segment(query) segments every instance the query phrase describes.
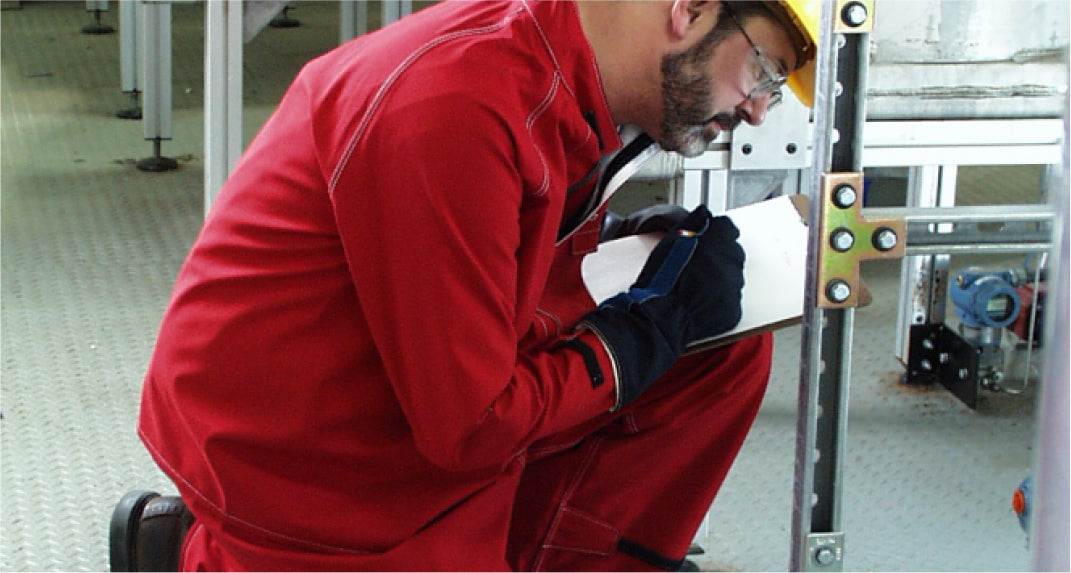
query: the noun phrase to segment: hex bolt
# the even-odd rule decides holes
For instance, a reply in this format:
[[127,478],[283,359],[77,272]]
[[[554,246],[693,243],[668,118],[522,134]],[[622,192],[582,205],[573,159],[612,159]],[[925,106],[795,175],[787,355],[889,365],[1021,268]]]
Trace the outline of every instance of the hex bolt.
[[934,348],[934,344],[931,338],[926,338],[922,340],[921,344],[924,348],[928,350],[932,350]]
[[825,290],[827,298],[835,303],[843,303],[851,296],[851,288],[849,284],[842,279],[835,279],[827,283],[826,292]]
[[824,545],[816,550],[814,556],[816,562],[822,566],[829,566],[835,561],[836,555],[834,549]]
[[938,358],[940,363],[943,364],[948,364],[950,360],[950,356],[949,353],[945,352],[940,352]]
[[883,252],[887,252],[896,247],[898,240],[897,234],[893,229],[883,226],[875,230],[871,238],[872,245],[879,251]]
[[843,227],[834,230],[830,237],[830,244],[833,249],[838,252],[845,252],[851,249],[854,245],[855,238],[851,230]]
[[961,368],[958,372],[958,377],[962,380],[966,380],[969,376],[970,372],[969,369],[965,368]]
[[854,1],[845,5],[841,12],[842,21],[850,27],[858,27],[862,25],[866,22],[868,15],[866,6],[860,2]]
[[833,191],[832,196],[833,203],[838,207],[844,209],[852,207],[858,199],[858,194],[855,188],[851,184],[839,184]]
[[927,371],[931,371],[932,369],[932,365],[929,360],[923,358],[920,362],[920,366],[923,370]]

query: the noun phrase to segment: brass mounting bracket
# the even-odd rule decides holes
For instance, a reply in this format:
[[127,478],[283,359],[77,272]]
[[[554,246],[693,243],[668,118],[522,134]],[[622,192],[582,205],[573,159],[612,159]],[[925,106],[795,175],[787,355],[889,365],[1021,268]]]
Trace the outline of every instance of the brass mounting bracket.
[[822,242],[818,251],[818,288],[817,307],[822,308],[843,308],[860,306],[860,295],[864,290],[861,280],[859,264],[865,260],[899,258],[904,256],[907,237],[905,220],[901,218],[865,218],[862,214],[863,192],[863,174],[859,172],[825,173],[821,175],[821,201],[819,231]]

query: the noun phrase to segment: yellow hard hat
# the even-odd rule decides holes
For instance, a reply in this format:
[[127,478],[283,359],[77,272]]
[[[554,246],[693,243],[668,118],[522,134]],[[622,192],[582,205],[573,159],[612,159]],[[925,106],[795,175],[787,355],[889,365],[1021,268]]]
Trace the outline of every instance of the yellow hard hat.
[[821,0],[787,0],[771,1],[764,2],[783,24],[797,50],[798,59],[803,64],[788,76],[786,84],[805,106],[813,107],[815,76],[815,56],[821,7]]

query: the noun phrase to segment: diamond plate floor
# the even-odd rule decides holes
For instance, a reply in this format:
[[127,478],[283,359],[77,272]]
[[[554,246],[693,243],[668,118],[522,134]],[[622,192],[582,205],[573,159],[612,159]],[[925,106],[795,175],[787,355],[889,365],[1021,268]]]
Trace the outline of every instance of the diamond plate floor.
[[[174,139],[164,143],[164,154],[179,159],[180,169],[166,173],[140,173],[131,163],[152,153],[139,124],[115,119],[112,114],[128,102],[118,91],[117,36],[84,36],[77,31],[92,20],[80,2],[23,2],[23,8],[0,13],[2,145],[0,172],[2,227],[0,418],[0,570],[107,570],[107,522],[114,504],[128,488],[174,491],[140,445],[133,431],[140,383],[174,276],[201,223],[203,137],[200,110],[202,95],[203,6],[174,5]],[[978,410],[970,411],[941,389],[908,389],[897,382],[902,369],[892,356],[898,265],[884,263],[867,268],[864,275],[875,296],[874,305],[857,313],[844,491],[847,570],[1023,570],[1029,565],[1026,540],[1010,508],[1010,494],[1030,468],[1035,393],[987,396]],[[707,552],[696,559],[707,570],[784,570],[788,565],[799,352],[799,328],[777,334],[775,373],[756,426],[712,511],[709,526],[697,539]],[[251,136],[302,61],[327,48],[337,38],[336,7],[302,2],[291,14],[305,24],[294,30],[267,30],[246,47],[246,133]],[[967,201],[1034,200],[1037,168],[961,168],[961,196]]]

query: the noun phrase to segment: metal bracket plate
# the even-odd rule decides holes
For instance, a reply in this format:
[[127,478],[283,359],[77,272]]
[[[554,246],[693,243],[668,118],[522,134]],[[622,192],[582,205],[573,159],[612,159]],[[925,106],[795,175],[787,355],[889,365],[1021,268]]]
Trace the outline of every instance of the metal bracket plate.
[[943,323],[913,325],[910,330],[910,347],[906,383],[911,384],[931,384],[935,381],[939,382],[971,409],[977,409],[979,390],[978,380],[981,351]]
[[904,257],[906,241],[906,223],[900,217],[883,217],[867,218],[862,215],[863,176],[861,172],[846,173],[823,173],[821,179],[821,214],[819,232],[823,242],[819,251],[818,296],[817,307],[822,308],[843,308],[860,306],[861,285],[859,263],[865,260]]
[[807,543],[806,550],[809,557],[806,564],[806,571],[841,571],[843,567],[844,533],[840,532],[831,533],[812,533],[807,536]]

